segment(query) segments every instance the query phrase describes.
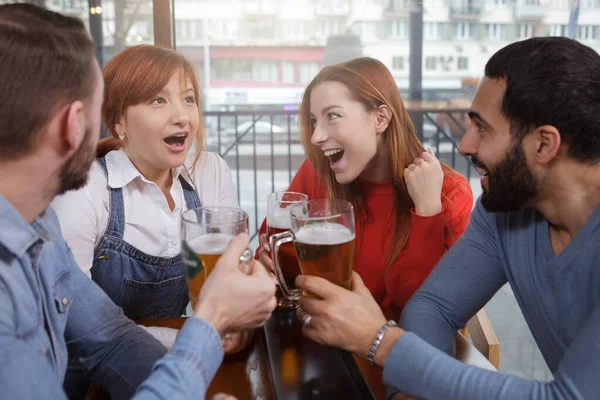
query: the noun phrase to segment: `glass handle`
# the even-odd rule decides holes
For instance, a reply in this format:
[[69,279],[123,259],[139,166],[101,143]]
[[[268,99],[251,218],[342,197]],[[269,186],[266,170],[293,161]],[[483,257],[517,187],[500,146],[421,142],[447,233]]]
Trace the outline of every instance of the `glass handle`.
[[269,240],[269,244],[272,251],[273,259],[273,263],[276,275],[279,281],[279,285],[282,292],[286,298],[293,297],[289,290],[285,281],[283,273],[279,259],[279,249],[281,245],[294,241],[293,235],[290,230],[282,233],[272,235]]

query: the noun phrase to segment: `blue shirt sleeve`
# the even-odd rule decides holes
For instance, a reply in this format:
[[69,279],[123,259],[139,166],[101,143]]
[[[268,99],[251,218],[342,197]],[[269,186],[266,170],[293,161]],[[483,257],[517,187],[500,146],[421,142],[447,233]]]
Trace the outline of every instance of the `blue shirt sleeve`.
[[112,399],[127,399],[132,397],[135,391],[135,399],[188,399],[190,393],[196,393],[201,398],[208,387],[223,359],[223,350],[218,332],[208,322],[193,317],[189,318],[178,335],[174,344],[169,353],[157,340],[126,317],[123,313],[98,286],[76,267],[72,269],[72,286],[74,293],[74,300],[69,313],[65,334],[70,356],[78,358],[90,373],[92,378],[108,391]]
[[159,400],[178,400],[189,399],[191,393],[193,398],[204,398],[210,383],[214,377],[223,359],[223,352],[220,337],[216,330],[204,320],[194,317],[190,317],[178,335],[174,345],[169,351],[165,357],[155,364],[152,374],[139,388],[133,399],[138,400],[154,399]]
[[[96,367],[104,372],[94,375],[110,393],[112,398],[131,398],[135,389],[127,390],[127,385],[135,385],[135,380],[148,378],[139,386],[133,398],[137,400],[176,400],[194,398],[204,398],[207,389],[223,359],[223,352],[219,336],[215,329],[205,321],[194,317],[189,318],[180,332],[171,350],[155,364],[149,377],[150,370],[142,369],[142,373],[127,368],[140,367],[150,359],[165,354],[165,349],[148,334],[124,317],[119,317],[118,307],[111,303],[104,311],[110,311],[106,319],[98,317],[99,327],[105,322],[108,330],[114,328],[113,334],[106,336],[103,328],[100,335],[89,334],[78,338],[78,346],[85,347],[86,365],[91,368],[95,364],[89,360],[101,360]],[[51,369],[43,354],[14,334],[13,317],[15,312],[5,287],[0,280],[0,357],[3,366],[0,370],[0,386],[3,399],[38,399],[67,400],[55,371]],[[145,353],[148,348],[153,355],[149,358]],[[82,274],[87,282],[93,282]],[[119,318],[110,318],[111,313]],[[87,320],[95,318],[88,315]],[[90,294],[94,297],[93,289]]]
[[573,400],[596,399],[600,390],[600,343],[597,339],[600,335],[600,308],[595,310],[565,354],[554,374],[554,381],[548,383],[525,379],[464,364],[430,345],[412,333],[406,333],[395,344],[386,362],[383,375],[384,383],[396,390],[425,399],[436,399],[441,398],[449,400],[486,399],[494,400],[513,399],[548,400]]
[[496,245],[498,241],[493,214],[487,213],[478,201],[472,214],[470,222],[465,232],[443,257],[421,287],[409,301],[400,316],[400,326],[404,329],[415,333],[421,338],[435,347],[454,356],[455,337],[457,330],[463,328],[469,319],[479,311],[507,281]]
[[538,382],[466,365],[453,358],[456,332],[482,307],[506,281],[497,245],[500,241],[493,214],[485,212],[479,202],[473,212],[469,226],[461,238],[442,259],[420,289],[407,304],[401,316],[401,326],[408,332],[398,340],[387,358],[383,375],[384,381],[391,389],[424,399],[519,399],[523,398],[539,400],[580,399],[594,399],[600,391],[600,343],[597,339],[600,334],[600,309],[596,309],[567,351],[554,374],[554,381],[549,383]]
[[62,389],[62,383],[57,379],[56,372],[51,369],[41,353],[23,338],[15,334],[15,326],[16,322],[15,311],[8,288],[0,281],[0,359],[2,363],[0,370],[0,384],[1,398],[18,400],[23,399],[37,399],[62,400],[67,398]]

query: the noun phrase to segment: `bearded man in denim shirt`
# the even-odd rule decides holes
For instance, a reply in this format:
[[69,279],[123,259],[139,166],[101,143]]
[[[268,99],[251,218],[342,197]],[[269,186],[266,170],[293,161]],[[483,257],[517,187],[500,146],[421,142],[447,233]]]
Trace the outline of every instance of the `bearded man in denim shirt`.
[[62,238],[57,218],[48,206],[54,196],[85,185],[99,135],[103,85],[100,69],[94,55],[94,47],[81,21],[25,4],[0,5],[0,58],[2,65],[0,88],[3,98],[0,109],[0,280],[0,391],[5,399],[65,399],[62,387],[68,359],[77,359],[113,399],[182,399],[203,397],[223,358],[223,350],[220,338],[223,332],[254,328],[263,324],[275,306],[273,280],[260,264],[255,263],[250,274],[246,275],[237,267],[240,255],[248,243],[247,235],[235,238],[204,286],[200,296],[200,304],[183,327],[169,352],[150,335],[130,321],[96,284],[85,276],[77,266],[66,243]]

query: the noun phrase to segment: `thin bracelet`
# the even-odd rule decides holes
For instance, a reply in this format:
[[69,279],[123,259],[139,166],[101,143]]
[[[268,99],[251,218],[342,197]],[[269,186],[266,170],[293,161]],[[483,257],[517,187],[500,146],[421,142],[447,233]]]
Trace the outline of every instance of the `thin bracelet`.
[[370,348],[367,358],[371,365],[375,364],[374,363],[374,359],[376,352],[379,347],[386,332],[392,327],[398,325],[394,320],[389,320],[380,328],[375,337]]

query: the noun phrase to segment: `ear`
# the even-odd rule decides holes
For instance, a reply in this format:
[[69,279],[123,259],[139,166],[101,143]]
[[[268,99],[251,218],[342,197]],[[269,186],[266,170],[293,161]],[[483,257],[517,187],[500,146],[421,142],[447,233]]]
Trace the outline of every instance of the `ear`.
[[560,133],[556,127],[549,125],[544,125],[535,129],[533,133],[535,148],[535,158],[538,163],[542,164],[546,164],[555,158],[559,151],[562,143]]
[[392,117],[392,113],[389,107],[385,105],[380,105],[375,112],[376,114],[376,132],[379,134],[383,133],[387,128]]
[[86,122],[85,117],[84,106],[81,101],[76,101],[67,106],[65,117],[66,117],[65,122],[66,125],[63,131],[63,139],[67,146],[69,152],[76,150],[80,145],[85,135]]
[[125,115],[122,115],[119,120],[120,121],[116,124],[115,125],[115,131],[116,133],[119,137],[121,141],[123,141],[127,131],[126,122],[124,116]]

